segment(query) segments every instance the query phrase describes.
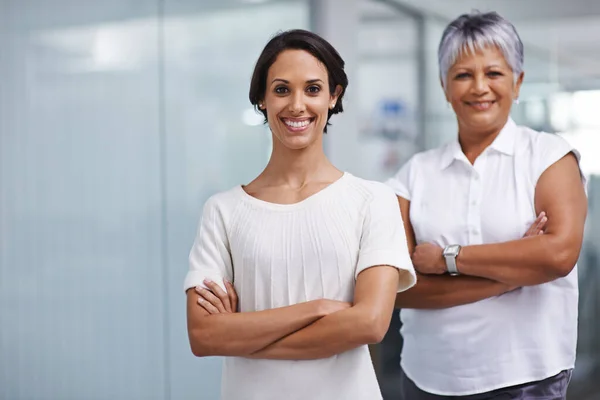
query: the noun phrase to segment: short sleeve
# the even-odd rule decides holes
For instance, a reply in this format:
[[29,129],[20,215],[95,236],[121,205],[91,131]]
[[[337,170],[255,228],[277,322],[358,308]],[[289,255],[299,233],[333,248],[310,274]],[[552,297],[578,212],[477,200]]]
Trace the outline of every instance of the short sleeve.
[[397,199],[391,189],[379,183],[373,190],[373,197],[367,208],[363,222],[358,261],[355,276],[356,277],[364,270],[370,267],[381,265],[387,265],[392,266],[400,270],[400,281],[398,291],[403,291],[413,286],[416,282],[416,275],[409,254],[403,223]]
[[396,195],[401,197],[407,200],[411,200],[409,180],[410,180],[410,173],[412,166],[414,162],[414,156],[406,162],[394,176],[388,179],[385,183],[388,186],[393,190]]
[[198,286],[204,286],[203,281],[207,278],[217,283],[225,290],[223,282],[223,278],[233,282],[233,275],[232,262],[224,223],[221,212],[219,212],[218,205],[214,198],[211,198],[205,203],[194,243],[189,255],[189,270],[184,281],[184,291],[190,288]]
[[[566,140],[562,137],[556,134],[540,133],[533,150],[535,152],[534,163],[534,173],[533,180],[536,184],[543,173],[552,165],[568,154],[572,152],[576,158],[579,165],[581,158],[580,153]],[[580,173],[582,181],[586,186],[586,180],[580,166]]]

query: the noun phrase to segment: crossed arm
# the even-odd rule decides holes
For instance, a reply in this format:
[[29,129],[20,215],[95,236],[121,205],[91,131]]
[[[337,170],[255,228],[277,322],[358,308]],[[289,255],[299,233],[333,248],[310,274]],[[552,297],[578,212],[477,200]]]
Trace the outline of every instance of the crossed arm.
[[[331,312],[336,310],[336,305],[325,301],[311,301],[292,306],[255,312],[239,313],[232,313],[237,307],[237,297],[231,298],[223,301],[227,308],[220,307],[212,316],[204,307],[198,306],[205,302],[194,289],[187,289],[187,313],[188,335],[192,353],[197,356],[247,356],[292,333],[308,325]],[[228,293],[235,297],[235,291],[230,283],[226,283]],[[218,286],[213,283],[206,282],[208,287]],[[343,305],[339,304],[337,308],[341,309]]]
[[[396,306],[400,308],[417,308],[430,309],[451,307],[471,303],[502,294],[522,286],[541,284],[568,275],[577,261],[583,238],[583,231],[587,210],[587,201],[575,156],[571,152],[546,170],[536,184],[535,199],[536,213],[544,212],[547,218],[544,222],[544,235],[532,234],[521,239],[501,243],[464,246],[457,258],[457,266],[462,275],[457,277],[445,275],[446,268],[441,247],[431,244],[416,245],[414,234],[409,218],[410,201],[399,197],[409,248],[415,269],[420,272],[416,286],[397,295]],[[534,225],[543,222],[539,218]]]
[[[436,275],[417,272],[417,284],[406,291],[397,294],[395,305],[398,308],[431,309],[439,309],[472,303],[490,297],[502,294],[510,290],[509,286],[493,280],[462,275],[454,277],[447,275]],[[415,252],[416,242],[414,232],[409,217],[410,202],[402,197],[398,197],[406,234],[409,251],[412,256]],[[418,265],[413,258],[414,267],[418,270]]]
[[188,334],[193,353],[198,356],[218,355],[270,359],[315,359],[329,357],[363,345],[380,342],[388,328],[393,310],[394,297],[398,287],[399,273],[396,268],[389,266],[375,266],[362,271],[357,277],[353,304],[322,299],[280,308],[256,312],[235,313],[237,301],[234,288],[228,283],[227,294],[215,284],[206,283],[210,289],[187,290]]
[[548,216],[548,222],[544,234],[519,240],[490,245],[467,246],[457,260],[458,269],[468,275],[491,279],[510,285],[522,286],[539,284],[551,281],[569,274],[576,263],[582,246],[584,225],[587,212],[587,201],[576,158],[570,153],[548,168],[541,176],[536,187],[535,198],[535,207],[537,211],[544,210]]

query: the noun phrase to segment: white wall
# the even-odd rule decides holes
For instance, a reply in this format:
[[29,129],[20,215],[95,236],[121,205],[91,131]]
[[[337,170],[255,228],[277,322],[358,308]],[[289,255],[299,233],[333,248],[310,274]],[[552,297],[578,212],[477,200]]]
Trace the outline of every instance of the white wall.
[[254,63],[269,38],[278,30],[309,26],[308,6],[302,0],[241,7],[232,1],[208,3],[191,0],[166,0],[162,11],[157,0],[125,2],[119,0],[66,2],[0,0],[0,271],[0,399],[218,399],[220,384],[220,359],[194,359],[188,347],[185,318],[185,298],[182,288],[189,252],[203,202],[212,193],[252,179],[266,163],[271,141],[265,127],[244,124],[243,114],[250,108],[247,92]]

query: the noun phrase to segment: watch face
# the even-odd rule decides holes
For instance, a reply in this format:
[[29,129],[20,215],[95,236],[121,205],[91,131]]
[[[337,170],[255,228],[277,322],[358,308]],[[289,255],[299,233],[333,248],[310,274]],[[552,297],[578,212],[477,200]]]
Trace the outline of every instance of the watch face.
[[449,245],[444,252],[444,255],[457,255],[458,251],[459,251],[460,247],[459,245]]

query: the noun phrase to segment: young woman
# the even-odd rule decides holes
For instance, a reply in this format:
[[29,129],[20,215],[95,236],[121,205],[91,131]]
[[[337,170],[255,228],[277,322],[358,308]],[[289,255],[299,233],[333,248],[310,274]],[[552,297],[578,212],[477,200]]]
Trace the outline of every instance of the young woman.
[[264,171],[252,182],[215,195],[206,202],[197,236],[190,254],[190,269],[183,285],[187,291],[188,332],[193,353],[198,356],[225,355],[222,384],[222,399],[343,399],[347,400],[380,399],[381,395],[366,344],[379,342],[388,328],[397,291],[406,289],[416,282],[409,256],[397,199],[392,190],[380,183],[363,180],[334,168],[323,152],[323,135],[331,115],[342,112],[342,99],[348,83],[342,59],[333,47],[321,37],[307,31],[295,30],[278,34],[265,47],[256,64],[250,87],[250,101],[264,115],[272,133],[273,147],[271,157]]

